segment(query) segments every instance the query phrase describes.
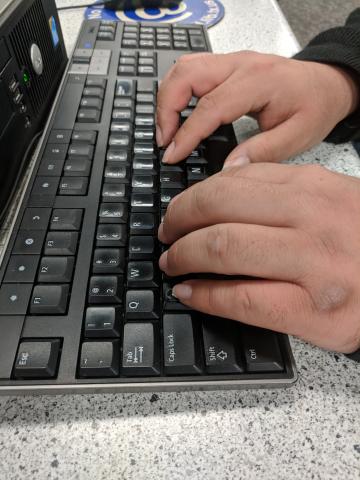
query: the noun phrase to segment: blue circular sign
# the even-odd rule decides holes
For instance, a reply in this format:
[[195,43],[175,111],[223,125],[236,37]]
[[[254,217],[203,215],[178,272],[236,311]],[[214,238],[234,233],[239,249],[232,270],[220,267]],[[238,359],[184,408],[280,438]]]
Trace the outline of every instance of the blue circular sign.
[[126,22],[138,22],[142,21],[160,23],[168,23],[201,24],[209,27],[214,25],[220,21],[224,15],[224,7],[219,0],[183,0],[180,4],[167,8],[139,8],[132,10],[117,11],[106,9],[101,6],[94,5],[86,9],[85,16],[88,19],[118,20]]

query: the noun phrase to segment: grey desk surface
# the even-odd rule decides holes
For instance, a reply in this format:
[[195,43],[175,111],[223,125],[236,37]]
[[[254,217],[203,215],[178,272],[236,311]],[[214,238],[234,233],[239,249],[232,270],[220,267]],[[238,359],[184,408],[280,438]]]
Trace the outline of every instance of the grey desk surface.
[[[144,479],[271,479],[360,479],[360,367],[341,356],[322,351],[294,339],[292,343],[300,375],[297,385],[287,390],[196,393],[134,394],[9,398],[0,398],[0,479]],[[275,2],[268,0],[222,0],[228,12],[223,21],[211,30],[211,38],[215,51],[222,52],[244,48],[290,55],[297,49],[297,44]],[[329,167],[345,173],[360,176],[360,162],[350,145],[335,147],[323,145],[293,161],[300,163],[320,162]],[[67,46],[71,50],[83,13],[71,11],[61,15]],[[255,126],[246,120],[237,125],[239,139],[251,132]],[[70,4],[72,0],[63,0],[57,4]]]

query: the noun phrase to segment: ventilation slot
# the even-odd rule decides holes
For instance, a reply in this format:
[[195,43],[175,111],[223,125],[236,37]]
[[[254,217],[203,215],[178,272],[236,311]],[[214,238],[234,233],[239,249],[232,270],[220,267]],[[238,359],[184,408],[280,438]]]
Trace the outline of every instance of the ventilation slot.
[[[54,49],[49,24],[43,9],[41,0],[36,0],[21,19],[11,33],[10,38],[20,69],[25,68],[31,72],[31,83],[28,92],[31,103],[35,113],[38,114],[42,106],[46,100],[50,92],[53,80],[55,77],[62,59],[62,53],[60,48]],[[35,43],[41,51],[44,67],[43,72],[39,77],[33,69],[30,54],[31,45]]]

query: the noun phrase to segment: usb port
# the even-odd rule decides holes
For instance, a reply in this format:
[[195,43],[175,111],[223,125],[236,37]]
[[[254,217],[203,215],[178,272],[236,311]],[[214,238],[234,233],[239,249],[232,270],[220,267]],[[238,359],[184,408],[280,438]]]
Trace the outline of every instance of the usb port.
[[9,88],[12,93],[14,93],[17,89],[19,85],[15,77],[13,77],[10,82],[9,84]]

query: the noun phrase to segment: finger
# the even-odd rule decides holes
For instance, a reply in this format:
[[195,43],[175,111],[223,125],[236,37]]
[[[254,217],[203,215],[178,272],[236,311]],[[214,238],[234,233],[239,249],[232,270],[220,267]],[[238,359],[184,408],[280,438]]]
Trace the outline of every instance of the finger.
[[317,267],[308,242],[303,241],[302,237],[293,229],[268,227],[242,224],[227,224],[215,225],[190,233],[176,241],[161,257],[159,263],[161,269],[169,276],[179,276],[191,273],[212,273],[228,275],[243,275],[277,280],[297,282],[304,278],[304,272]]
[[314,325],[311,303],[307,291],[298,285],[291,283],[261,280],[227,281],[201,280],[192,280],[173,287],[173,294],[184,304],[195,310],[209,314],[239,321],[243,323],[302,337],[314,342],[321,339],[320,321],[318,326]]
[[231,163],[225,167],[222,171],[217,174],[217,176],[236,178],[246,178],[256,180],[264,183],[279,184],[277,185],[289,183],[296,178],[298,171],[302,167],[298,165],[294,165],[274,163],[258,163],[249,163],[245,165],[237,166]]
[[171,141],[178,127],[179,119],[179,114],[188,104],[192,96],[202,97],[223,82],[232,74],[236,66],[234,60],[237,56],[230,54],[224,55],[204,54],[195,55],[188,55],[181,57],[169,72],[161,83],[158,94],[157,107],[157,122],[161,137],[159,146],[166,145]]
[[221,125],[228,124],[246,114],[254,110],[261,108],[266,101],[263,90],[257,88],[253,81],[246,77],[242,79],[238,74],[230,77],[216,88],[202,97],[192,113],[178,130],[175,135],[172,142],[165,153],[163,160],[164,162],[173,164],[187,157],[200,143],[204,139],[214,132]]
[[159,239],[164,243],[170,243],[190,232],[211,225],[226,223],[240,223],[287,227],[295,225],[302,214],[297,207],[297,196],[294,196],[293,188],[285,184],[276,185],[259,181],[255,179],[242,177],[231,177],[222,174],[210,178],[184,191],[171,202],[159,230]]
[[283,123],[265,132],[256,135],[241,144],[232,151],[224,163],[225,168],[231,165],[236,165],[238,158],[243,165],[245,157],[251,162],[280,162],[306,150],[314,144],[312,133],[307,131],[306,122],[300,114],[296,114]]

